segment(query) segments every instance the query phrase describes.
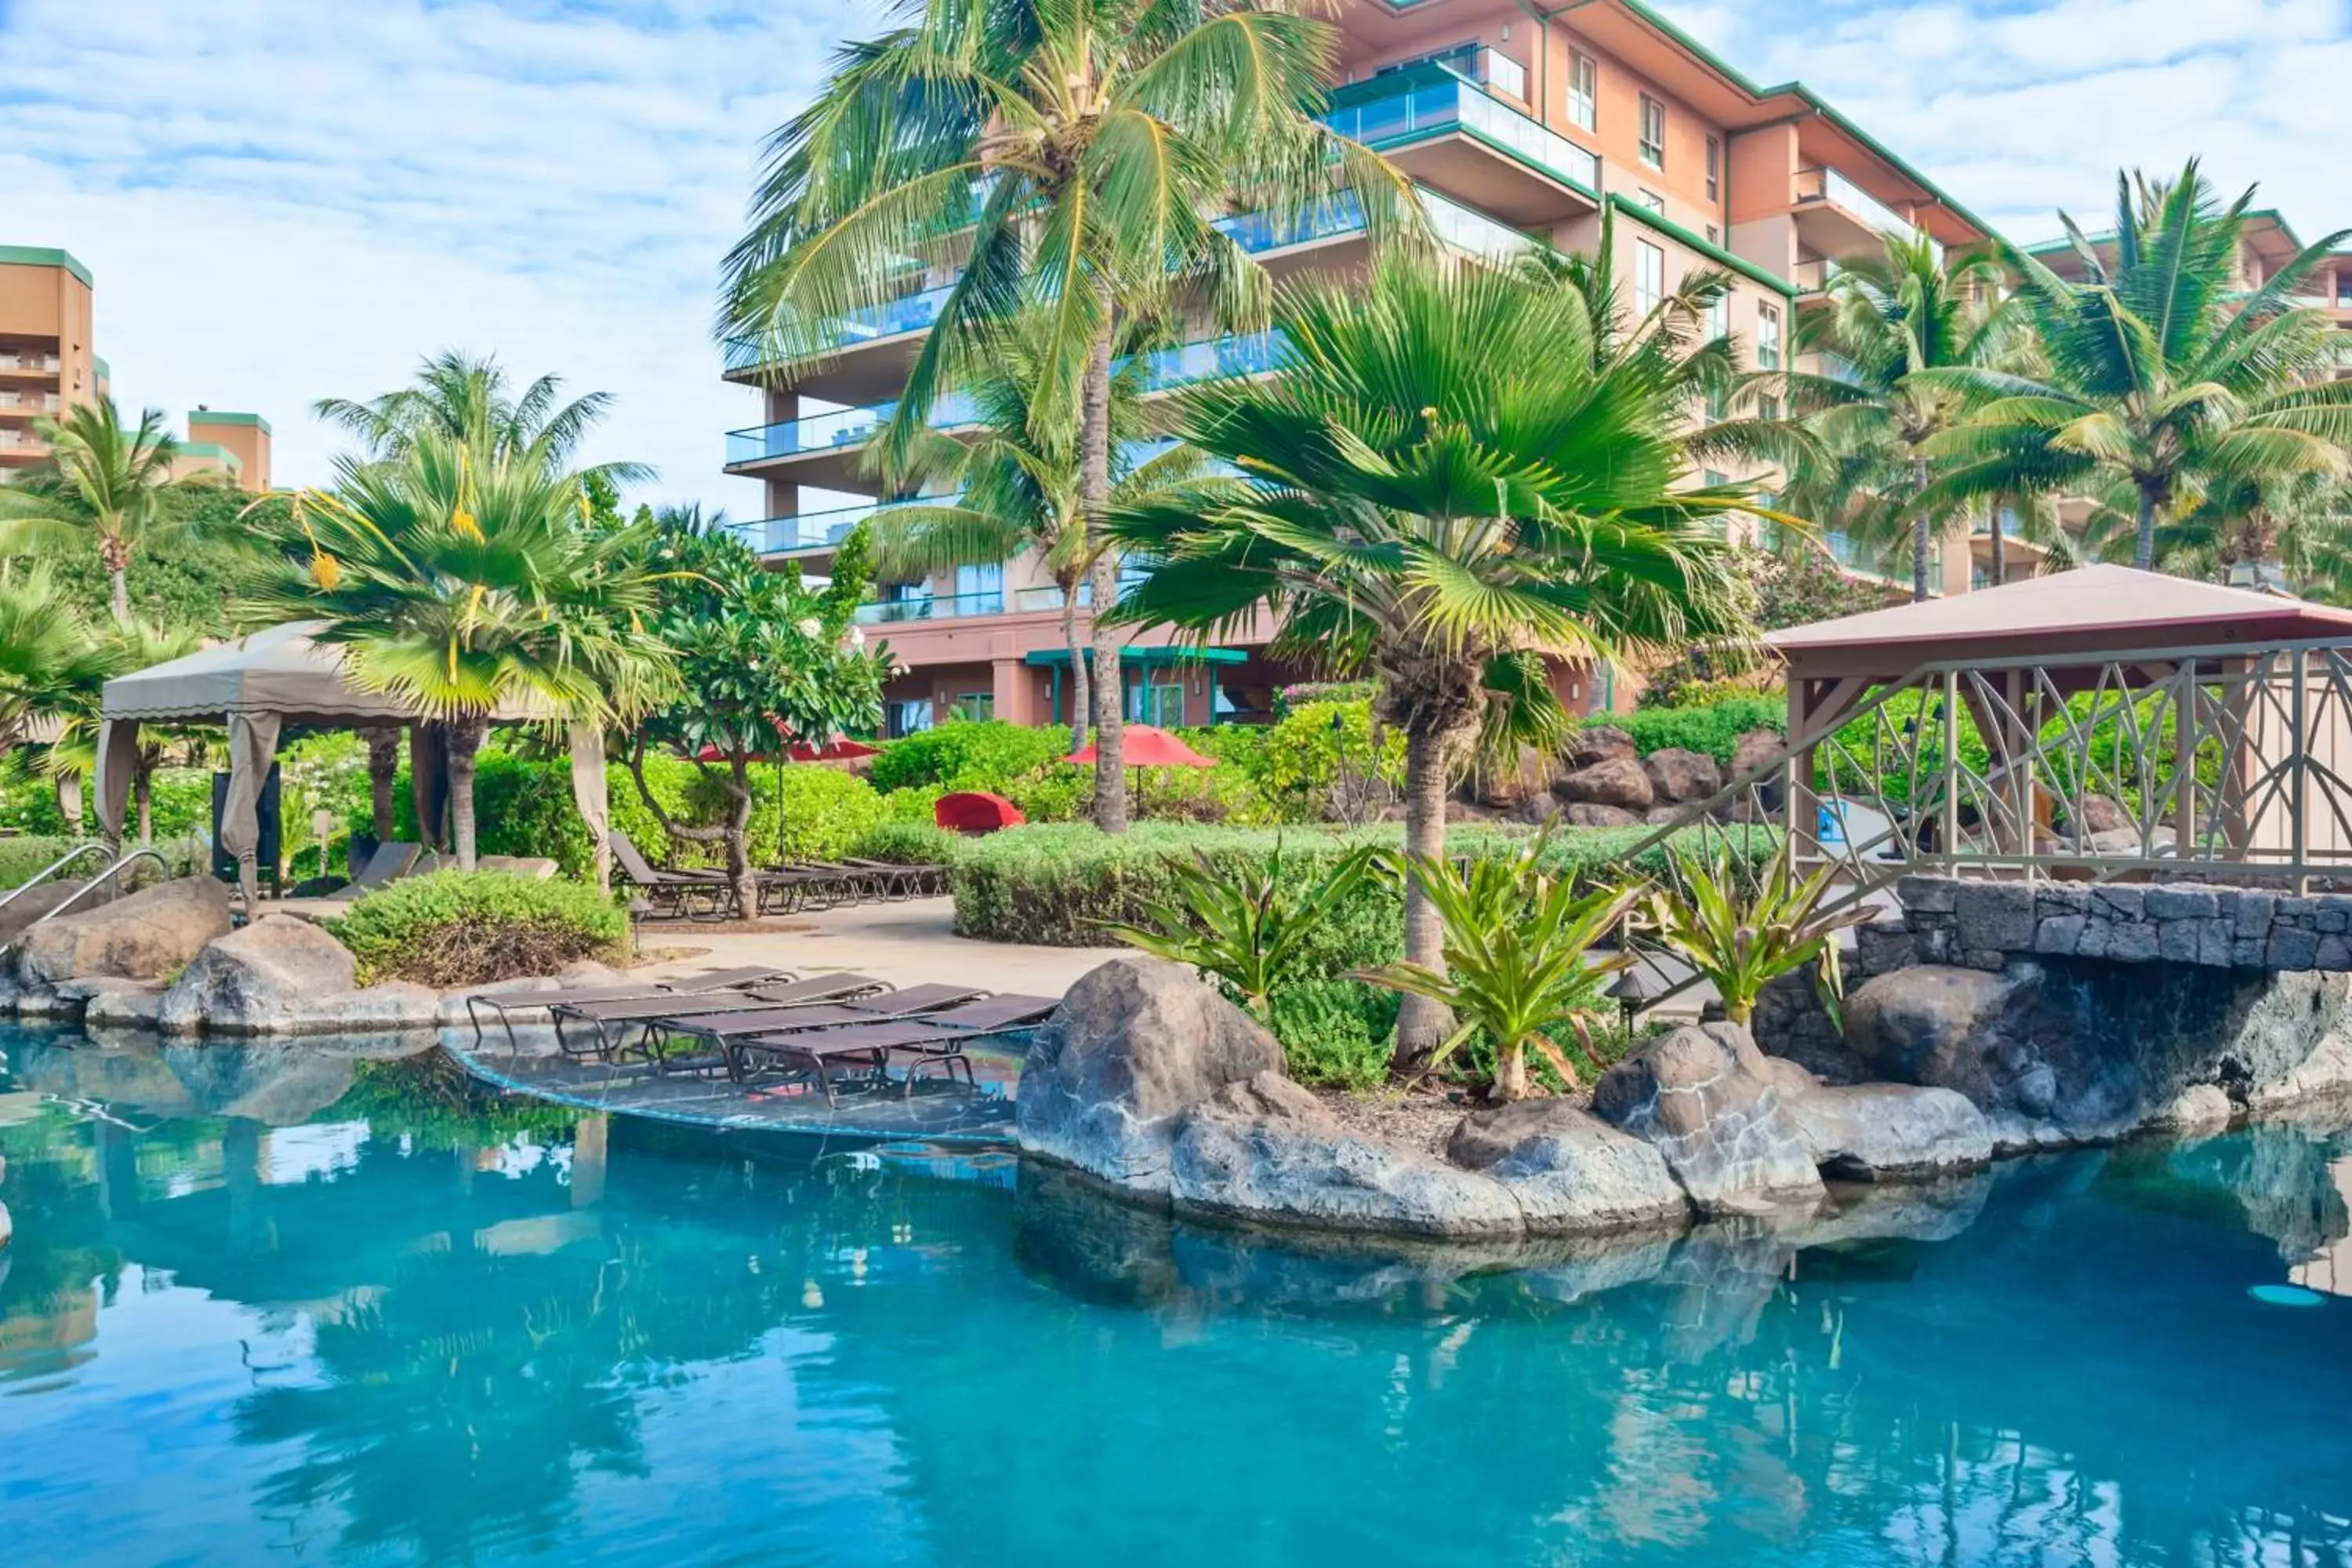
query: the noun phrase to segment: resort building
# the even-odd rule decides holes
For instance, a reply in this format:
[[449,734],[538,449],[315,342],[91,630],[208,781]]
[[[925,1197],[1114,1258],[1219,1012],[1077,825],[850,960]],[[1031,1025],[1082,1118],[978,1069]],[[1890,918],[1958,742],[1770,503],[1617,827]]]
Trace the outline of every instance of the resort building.
[[36,419],[94,403],[106,395],[107,365],[93,351],[93,290],[91,274],[83,264],[65,250],[0,245],[0,479],[41,459],[47,452],[33,427]]
[[[1613,216],[1619,285],[1634,310],[1646,310],[1700,268],[1727,273],[1733,285],[1712,323],[1759,367],[1785,363],[1797,315],[1817,300],[1837,259],[1875,250],[1886,231],[1920,232],[1943,247],[1982,242],[1985,225],[1802,84],[1757,85],[1637,0],[1530,7],[1511,0],[1343,0],[1343,53],[1328,114],[1332,125],[1385,154],[1417,183],[1433,230],[1466,258],[1506,258],[1538,238],[1563,250],[1594,250],[1605,214]],[[795,559],[819,575],[841,536],[885,502],[859,460],[953,279],[950,269],[910,274],[906,294],[838,323],[837,353],[824,364],[782,379],[750,344],[728,355],[727,379],[762,389],[765,423],[729,434],[726,471],[762,481],[765,505],[742,533],[774,563]],[[1059,592],[1034,559],[971,564],[927,582],[886,584],[866,613],[908,669],[888,690],[892,733],[924,727],[952,710],[1038,723],[1064,717],[1066,668]],[[1242,636],[1203,656],[1139,644],[1129,649],[1126,712],[1143,721],[1198,724],[1262,716],[1289,673],[1264,658],[1264,636]],[[1276,277],[1360,272],[1368,254],[1361,215],[1341,202],[1307,223],[1278,225],[1244,211],[1221,221]],[[1272,352],[1265,341],[1213,337],[1205,327],[1200,340],[1154,356],[1146,374],[1154,388],[1264,368]],[[1562,697],[1588,711],[1622,700],[1605,673],[1562,669]],[[1950,590],[1968,587],[1968,561],[1950,551]],[[950,431],[961,410],[950,397],[933,417]]]
[[[110,396],[110,367],[93,350],[95,286],[90,269],[64,249],[0,245],[0,480],[47,458],[48,451],[34,426],[38,417],[62,416],[75,407],[96,405]],[[173,465],[174,478],[208,470],[223,471],[239,489],[257,493],[269,489],[271,427],[258,414],[216,412],[202,405],[187,416],[187,432]]]

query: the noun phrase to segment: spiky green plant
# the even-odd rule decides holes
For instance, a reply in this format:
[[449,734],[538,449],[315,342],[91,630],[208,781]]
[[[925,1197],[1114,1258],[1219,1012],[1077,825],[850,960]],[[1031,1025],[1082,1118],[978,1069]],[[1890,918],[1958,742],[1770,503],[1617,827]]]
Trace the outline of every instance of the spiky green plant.
[[1155,956],[1183,963],[1226,982],[1261,1022],[1270,1022],[1269,996],[1276,987],[1297,977],[1307,946],[1328,919],[1385,864],[1378,846],[1362,846],[1343,856],[1324,877],[1304,889],[1291,889],[1284,878],[1279,840],[1266,865],[1244,864],[1230,871],[1197,851],[1193,862],[1171,867],[1176,899],[1145,905],[1150,925],[1112,924],[1108,929],[1125,942]]
[[[1210,0],[898,0],[893,31],[845,45],[814,100],[771,138],[772,161],[754,197],[751,227],[726,258],[721,330],[790,366],[833,353],[832,322],[901,291],[910,266],[961,264],[906,382],[885,441],[903,443],[927,421],[958,343],[1034,308],[1050,323],[1034,416],[1044,431],[1070,420],[1077,430],[1081,505],[1097,531],[1112,494],[1111,363],[1122,318],[1169,318],[1188,291],[1229,331],[1261,325],[1268,292],[1258,265],[1214,220],[1238,201],[1286,218],[1351,189],[1375,227],[1413,209],[1402,174],[1318,121],[1338,45],[1334,26],[1291,5],[1227,5]],[[1127,819],[1120,711],[1103,702],[1096,822],[1117,832]],[[1097,621],[1093,653],[1097,688],[1118,689],[1119,639]],[[1089,566],[1098,606],[1116,599],[1118,561],[1097,547]]]
[[[1696,401],[1682,351],[1649,338],[1610,354],[1595,352],[1593,315],[1574,287],[1402,256],[1385,260],[1368,285],[1315,279],[1286,291],[1276,312],[1288,345],[1270,377],[1204,386],[1179,398],[1179,435],[1246,476],[1213,495],[1115,512],[1113,541],[1153,566],[1109,618],[1212,638],[1270,611],[1273,654],[1337,675],[1375,678],[1379,715],[1406,738],[1407,848],[1419,865],[1441,857],[1448,780],[1498,703],[1521,734],[1554,729],[1565,719],[1545,675],[1544,659],[1629,660],[1743,630],[1727,574],[1727,546],[1711,521],[1757,504],[1743,485],[1681,489]],[[1406,887],[1405,957],[1426,969],[1441,964],[1439,921],[1416,871]],[[1437,1046],[1446,1032],[1443,1014],[1416,993],[1400,1012],[1400,1067]]]
[[[419,439],[430,436],[462,444],[488,463],[540,468],[554,473],[572,471],[572,459],[593,426],[609,411],[612,395],[599,391],[561,403],[562,379],[551,374],[536,377],[518,392],[495,356],[474,357],[451,350],[422,361],[413,384],[365,400],[330,396],[313,404],[312,414],[361,437],[371,456],[383,460],[404,456]],[[639,463],[613,462],[576,470],[575,478],[617,485],[651,477],[651,470]]]
[[1443,969],[1409,962],[1358,971],[1353,977],[1437,1003],[1449,1012],[1456,1026],[1426,1058],[1429,1068],[1440,1066],[1482,1031],[1496,1051],[1489,1097],[1502,1102],[1524,1099],[1529,1090],[1528,1052],[1538,1052],[1570,1086],[1579,1077],[1561,1038],[1569,1033],[1589,1045],[1591,1018],[1607,1013],[1609,979],[1633,962],[1627,952],[1594,959],[1591,952],[1634,908],[1640,890],[1625,886],[1581,892],[1572,879],[1549,876],[1539,868],[1540,847],[1528,856],[1454,862],[1444,858],[1414,857],[1412,868],[1443,924]]
[[1825,866],[1807,879],[1797,878],[1791,840],[1785,839],[1760,874],[1743,879],[1726,851],[1706,861],[1687,855],[1678,859],[1667,888],[1651,890],[1645,900],[1643,924],[1648,933],[1670,947],[1716,987],[1728,1020],[1744,1026],[1750,1021],[1758,996],[1769,982],[1809,964],[1817,964],[1832,1002],[1840,989],[1835,941],[1839,931],[1868,921],[1874,912],[1864,904],[1824,912],[1836,867]]

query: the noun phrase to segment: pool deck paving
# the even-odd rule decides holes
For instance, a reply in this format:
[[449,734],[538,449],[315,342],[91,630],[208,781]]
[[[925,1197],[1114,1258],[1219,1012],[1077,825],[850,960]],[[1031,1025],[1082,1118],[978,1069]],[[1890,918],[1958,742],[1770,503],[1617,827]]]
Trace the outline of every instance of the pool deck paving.
[[699,949],[692,955],[648,963],[635,973],[664,977],[718,967],[765,964],[801,974],[843,971],[861,973],[898,986],[926,984],[966,984],[993,992],[1061,995],[1081,976],[1108,960],[1133,951],[1123,947],[1058,948],[982,942],[956,935],[953,900],[942,897],[888,903],[868,903],[813,913],[769,918],[749,931],[735,925],[677,921],[642,923],[636,932],[640,949]]

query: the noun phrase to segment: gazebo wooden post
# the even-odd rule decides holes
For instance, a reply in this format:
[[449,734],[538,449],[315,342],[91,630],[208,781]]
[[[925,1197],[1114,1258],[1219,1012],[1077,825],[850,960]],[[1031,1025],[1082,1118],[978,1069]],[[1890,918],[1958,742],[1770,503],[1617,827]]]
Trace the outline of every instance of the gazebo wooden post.
[[[1812,747],[1809,744],[1801,751],[1791,748],[1784,764],[1787,771],[1784,791],[1785,832],[1791,844],[1792,863],[1810,865],[1822,858],[1818,839],[1819,806],[1811,784],[1814,773]],[[1803,735],[1809,720],[1809,681],[1792,670],[1787,684],[1789,710],[1788,734],[1793,740]]]
[[2179,684],[2175,703],[2174,803],[2176,844],[2174,851],[2176,858],[2187,858],[2194,853],[2197,829],[2194,765],[2202,706],[2201,692],[2196,679],[2197,661],[2193,658],[2180,660],[2174,678]]
[[[2298,898],[2308,894],[2307,870],[2309,793],[2307,679],[2307,651],[2298,647],[2290,655],[2290,763],[2291,767],[2290,828],[2294,891]],[[2245,845],[2251,841],[2251,822],[2242,822],[2239,831],[2241,858],[2246,855]],[[2247,741],[2240,747],[2251,764],[2253,759],[2251,733],[2241,728]]]
[[1947,669],[1942,679],[1942,743],[1940,818],[1940,847],[1947,875],[1957,875],[1959,828],[1958,774],[1958,760],[1959,693],[1958,669]]

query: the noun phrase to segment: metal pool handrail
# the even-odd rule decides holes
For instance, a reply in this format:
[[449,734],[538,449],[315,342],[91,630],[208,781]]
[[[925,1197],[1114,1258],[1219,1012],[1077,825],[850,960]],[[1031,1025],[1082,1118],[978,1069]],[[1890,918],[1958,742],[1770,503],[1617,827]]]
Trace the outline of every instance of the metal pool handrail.
[[0,910],[5,910],[7,905],[25,893],[57,876],[68,867],[95,850],[102,854],[106,847],[101,840],[89,840],[77,846],[16,888],[0,896]]
[[38,925],[66,913],[95,889],[142,858],[152,859],[167,876],[170,870],[170,864],[161,852],[151,847],[142,847],[118,858],[58,906],[32,924]]

